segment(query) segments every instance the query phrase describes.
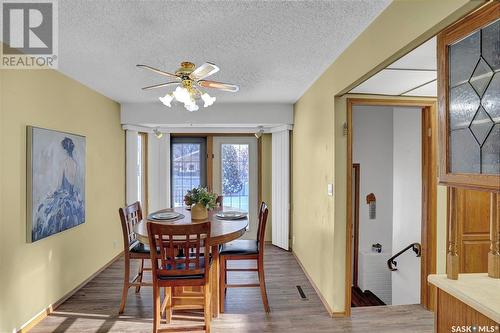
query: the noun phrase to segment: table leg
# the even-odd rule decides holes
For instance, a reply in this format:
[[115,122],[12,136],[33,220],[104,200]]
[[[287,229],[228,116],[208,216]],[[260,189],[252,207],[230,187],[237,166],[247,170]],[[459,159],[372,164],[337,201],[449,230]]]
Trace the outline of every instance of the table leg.
[[212,247],[212,261],[210,281],[211,287],[211,294],[212,316],[214,318],[218,318],[220,310],[219,305],[219,291],[220,293],[219,286],[219,248],[217,244]]

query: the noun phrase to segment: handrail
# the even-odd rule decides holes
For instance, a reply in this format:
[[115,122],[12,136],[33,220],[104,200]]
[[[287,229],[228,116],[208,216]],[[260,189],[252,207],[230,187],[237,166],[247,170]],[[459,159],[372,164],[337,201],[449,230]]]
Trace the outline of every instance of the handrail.
[[389,269],[389,270],[394,271],[399,270],[395,267],[397,266],[397,262],[394,260],[398,257],[405,252],[411,248],[416,254],[417,257],[421,257],[421,244],[419,243],[412,243],[397,253],[389,259],[388,258],[387,265]]

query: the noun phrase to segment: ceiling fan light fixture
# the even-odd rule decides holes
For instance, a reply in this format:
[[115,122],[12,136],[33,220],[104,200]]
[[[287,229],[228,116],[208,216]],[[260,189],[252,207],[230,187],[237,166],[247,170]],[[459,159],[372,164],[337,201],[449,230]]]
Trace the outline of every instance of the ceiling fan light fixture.
[[191,99],[190,93],[189,92],[186,88],[178,86],[174,91],[173,94],[176,100],[182,103],[186,104],[190,103]]
[[207,93],[203,93],[201,96],[201,98],[204,102],[204,106],[205,108],[212,105],[216,101],[216,97],[212,97]]
[[199,110],[199,106],[195,103],[189,103],[191,104],[186,104],[184,105],[186,109],[187,110],[191,112],[197,111]]
[[159,97],[159,99],[165,106],[170,107],[171,107],[171,102],[173,101],[174,97],[172,94],[167,94],[163,97]]
[[176,79],[174,81],[166,82],[141,88],[144,90],[156,89],[174,85],[178,85],[172,93],[168,93],[159,99],[165,106],[170,107],[174,100],[183,104],[187,111],[196,111],[200,109],[196,102],[199,99],[203,100],[205,108],[214,104],[216,97],[212,97],[207,93],[203,92],[200,88],[216,89],[233,93],[239,91],[239,86],[237,85],[214,81],[204,79],[219,71],[219,67],[212,63],[205,63],[197,68],[192,62],[181,62],[180,68],[173,74],[147,65],[139,64],[135,66],[146,69],[158,74]]

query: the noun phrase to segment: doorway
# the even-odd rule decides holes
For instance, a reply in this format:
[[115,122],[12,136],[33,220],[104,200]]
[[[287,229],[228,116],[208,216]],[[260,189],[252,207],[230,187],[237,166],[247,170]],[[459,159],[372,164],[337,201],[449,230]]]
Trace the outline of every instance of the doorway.
[[257,230],[258,216],[258,194],[259,190],[258,181],[258,148],[257,139],[252,136],[238,137],[224,136],[217,137],[213,137],[213,167],[212,184],[214,192],[218,193],[223,196],[223,202],[224,206],[231,207],[241,211],[249,212],[249,226],[246,232],[242,239],[255,239]]
[[[393,108],[397,107],[418,109],[421,122],[420,128],[417,129],[420,134],[421,156],[421,161],[418,169],[421,174],[420,181],[421,196],[417,205],[421,216],[418,226],[420,235],[419,250],[421,255],[419,271],[416,277],[420,294],[416,302],[431,310],[433,303],[433,292],[427,285],[426,276],[435,272],[436,250],[436,191],[437,187],[436,178],[436,146],[437,142],[436,121],[436,106],[434,101],[427,100],[393,99],[370,99],[347,99],[347,139],[348,143],[347,154],[347,212],[346,277],[346,315],[350,315],[353,298],[357,296],[353,294],[353,287],[359,287],[361,280],[360,274],[361,264],[366,266],[370,255],[375,258],[372,254],[372,244],[374,252],[387,250],[387,258],[382,263],[385,275],[392,276],[387,264],[392,255],[401,250],[399,244],[395,248],[379,247],[380,242],[369,240],[369,246],[359,246],[361,228],[359,220],[362,214],[374,213],[374,220],[381,209],[381,201],[377,201],[377,193],[367,189],[363,189],[363,179],[356,176],[356,171],[370,168],[370,163],[367,164],[353,159],[353,137],[356,132],[356,128],[353,124],[353,107],[366,106],[378,107],[384,106]],[[405,200],[404,190],[397,198],[400,202]],[[364,280],[373,280],[374,275],[367,274]],[[388,239],[383,242],[392,244],[392,237],[385,236]],[[379,231],[375,225],[371,225],[375,233]],[[409,249],[412,254],[404,254],[409,257],[416,255]],[[379,300],[384,297],[376,297],[371,300]],[[394,261],[400,261],[404,265],[401,257]],[[361,252],[367,254],[362,258]],[[381,199],[387,196],[383,193]],[[380,154],[374,150],[373,154]],[[354,163],[360,165],[355,168]],[[384,233],[379,234],[384,238]],[[364,207],[363,213],[360,207]],[[392,302],[392,294],[389,302]],[[392,193],[392,183],[390,187]],[[375,178],[377,173],[375,169]]]

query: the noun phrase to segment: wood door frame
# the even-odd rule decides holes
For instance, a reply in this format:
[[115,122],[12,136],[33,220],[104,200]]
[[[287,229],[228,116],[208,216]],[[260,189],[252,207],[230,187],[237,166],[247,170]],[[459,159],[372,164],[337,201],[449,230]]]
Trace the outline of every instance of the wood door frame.
[[347,206],[345,284],[345,316],[351,316],[352,254],[352,224],[353,220],[352,207],[352,141],[353,137],[352,114],[353,105],[386,106],[422,107],[422,216],[421,241],[422,248],[421,267],[421,293],[420,302],[426,308],[432,310],[434,306],[435,290],[427,285],[427,276],[436,272],[436,234],[437,218],[436,214],[437,206],[437,163],[438,159],[437,152],[437,102],[423,99],[401,99],[347,98],[347,170],[346,174],[347,180],[346,192]]
[[355,187],[354,194],[354,218],[353,222],[354,226],[353,253],[353,274],[352,272],[353,280],[352,284],[354,287],[358,287],[358,270],[359,248],[359,207],[360,201],[359,197],[360,187],[360,163],[353,163],[352,168],[354,171],[354,183]]

